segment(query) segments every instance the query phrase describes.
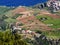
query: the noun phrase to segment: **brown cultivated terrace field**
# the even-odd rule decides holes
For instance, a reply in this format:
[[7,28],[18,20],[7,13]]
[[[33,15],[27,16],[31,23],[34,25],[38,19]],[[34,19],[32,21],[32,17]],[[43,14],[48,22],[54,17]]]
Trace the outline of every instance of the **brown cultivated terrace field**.
[[21,12],[25,12],[27,9],[23,7],[18,7],[12,11],[13,15],[17,14]]
[[52,14],[46,11],[41,11],[40,14],[46,15],[51,17],[54,18],[60,18],[60,15]]
[[[44,30],[54,30],[54,29],[48,26],[36,18],[36,16],[34,16],[34,14],[36,11],[32,10],[28,10],[27,8],[23,7],[19,7],[17,8],[12,11],[13,15],[17,14],[21,14],[23,15],[16,18],[17,22],[22,23],[25,25],[19,27],[26,28],[32,30],[37,30],[35,29],[41,30],[39,29]],[[60,20],[60,16],[55,14],[52,14],[47,11],[42,10],[44,11],[39,10],[41,11],[36,15],[44,15],[54,18],[54,19],[59,18]],[[38,12],[39,11],[37,11],[37,12]],[[19,23],[17,23],[17,24],[18,24]]]
[[26,25],[22,26],[22,27],[26,27],[26,28],[34,30],[32,29],[38,29],[49,30],[53,30],[51,28],[47,26],[37,19],[36,18],[35,16],[30,16],[23,18],[19,17],[15,20],[19,20],[17,21],[21,22]]

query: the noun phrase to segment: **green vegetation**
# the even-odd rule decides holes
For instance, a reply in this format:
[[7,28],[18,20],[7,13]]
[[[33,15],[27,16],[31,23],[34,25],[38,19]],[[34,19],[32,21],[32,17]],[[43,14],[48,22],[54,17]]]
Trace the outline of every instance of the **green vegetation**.
[[21,23],[19,24],[17,25],[19,26],[23,26],[25,24]]
[[47,31],[35,30],[35,32],[46,36],[47,38],[54,39],[59,39],[60,37],[60,30],[53,30]]
[[4,13],[4,14],[8,16],[8,17],[12,17],[13,15],[12,11],[10,10]]
[[6,12],[12,9],[12,8],[1,6],[0,7],[0,15],[1,15]]
[[22,38],[22,36],[18,34],[13,34],[9,31],[11,30],[5,30],[7,31],[2,31],[4,32],[0,31],[0,44],[3,45],[28,45],[27,42],[25,42]]
[[[58,18],[59,19],[54,19],[51,17],[44,15],[38,15],[36,16],[37,18],[38,19],[44,23],[48,25],[53,24],[53,25],[49,27],[53,28],[60,28],[60,19]],[[48,18],[45,20],[41,20],[41,18]]]
[[17,19],[16,18],[23,15],[24,14],[15,14],[16,15],[12,16],[13,19]]
[[[39,39],[32,40],[28,38],[24,39],[24,37],[20,34],[16,34],[18,33],[12,34],[12,33],[8,28],[7,30],[2,32],[1,30],[0,33],[0,44],[3,45],[39,45],[41,43],[43,43],[43,45],[48,45],[47,40],[42,40],[42,37],[37,38]],[[36,38],[35,36],[34,38]],[[38,43],[39,44],[37,44],[37,43]]]
[[43,34],[47,37],[51,39],[59,39],[60,37],[60,30],[55,30],[51,31],[45,31],[41,33]]
[[60,11],[58,11],[53,14],[55,14],[60,15]]
[[7,15],[0,15],[0,30],[6,30],[11,23],[15,23],[16,21],[17,20],[12,18],[5,16]]
[[[37,44],[38,41],[39,43],[42,42],[43,43],[43,45],[48,45],[47,41],[44,40],[42,40],[42,37],[40,38],[40,37],[38,39],[32,40],[28,38],[27,39],[23,39],[24,37],[22,38],[21,34],[17,34],[15,33],[15,34],[12,34],[9,28],[8,28],[10,26],[11,23],[15,24],[15,22],[17,22],[16,18],[23,15],[22,14],[16,14],[16,15],[13,15],[12,10],[11,10],[12,8],[8,8],[8,7],[0,7],[0,43],[1,45],[27,45],[30,44],[30,45],[39,45]],[[51,26],[48,26],[52,28],[58,29],[57,28],[60,28],[60,19],[57,18],[57,19],[54,19],[53,18],[45,15],[37,15],[38,13],[40,13],[40,10],[39,9],[35,9],[33,13],[36,16],[37,19],[39,19],[41,22],[45,23],[46,25],[51,25]],[[37,31],[37,30],[35,30],[36,31],[36,33],[42,34],[45,35],[46,37],[48,37],[48,38],[53,38],[54,39],[60,38],[60,30],[44,31],[43,32],[40,31],[39,30]],[[20,23],[19,26],[23,26],[24,24]],[[22,28],[22,30],[26,30],[26,28]],[[33,22],[33,20],[28,20],[28,21]],[[5,30],[4,32],[3,30]],[[36,37],[33,37],[36,38]],[[47,8],[46,8],[47,9]],[[37,23],[36,23],[37,24]],[[52,24],[52,25],[51,24]],[[41,30],[41,29],[40,29]],[[40,45],[40,44],[39,44]]]
[[0,29],[5,30],[6,30],[7,23],[4,21],[0,21]]
[[16,21],[16,19],[9,18],[4,20],[10,24],[11,23],[15,23]]

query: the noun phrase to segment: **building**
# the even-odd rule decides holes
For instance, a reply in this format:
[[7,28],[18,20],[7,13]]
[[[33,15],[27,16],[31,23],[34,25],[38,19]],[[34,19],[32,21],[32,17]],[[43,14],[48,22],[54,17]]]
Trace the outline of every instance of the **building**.
[[60,6],[60,1],[58,0],[50,0],[47,2],[47,6],[50,6],[51,4],[52,3],[58,6]]
[[60,1],[58,0],[50,0],[47,2],[47,6],[51,8],[49,9],[54,11],[52,12],[58,12],[56,11],[60,10]]

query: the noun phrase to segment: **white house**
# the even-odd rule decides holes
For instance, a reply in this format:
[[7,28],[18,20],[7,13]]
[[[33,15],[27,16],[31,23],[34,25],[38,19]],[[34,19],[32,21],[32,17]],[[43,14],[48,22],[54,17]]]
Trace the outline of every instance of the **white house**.
[[48,8],[49,7],[52,7],[53,8],[53,12],[55,12],[59,10],[60,10],[60,1],[56,0],[49,0],[47,3]]

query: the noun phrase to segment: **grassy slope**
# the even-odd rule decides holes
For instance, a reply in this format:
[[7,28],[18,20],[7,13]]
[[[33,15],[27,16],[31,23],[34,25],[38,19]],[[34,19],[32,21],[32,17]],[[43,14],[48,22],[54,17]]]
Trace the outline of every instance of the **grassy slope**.
[[3,14],[11,9],[12,9],[12,8],[1,6],[0,7],[0,15],[4,15]]
[[1,19],[2,15],[5,15],[9,17],[10,18],[5,19],[6,22],[11,23],[16,21],[16,20],[11,18],[10,16],[12,16],[12,12],[9,10],[11,10],[15,9],[11,7],[10,9],[10,7],[0,6],[0,17]]
[[[39,19],[42,17],[46,17],[48,20],[43,21],[43,23],[48,24],[52,24],[54,25],[50,27],[55,28],[60,28],[60,19],[54,19],[48,16],[40,15],[41,16],[36,16],[38,20]],[[44,33],[47,37],[52,38],[60,38],[60,31],[53,31],[55,32],[51,31],[53,32],[43,32],[43,35]],[[4,15],[2,14],[4,14],[8,16],[8,17],[12,16],[12,15],[11,11],[7,11],[11,9],[4,7],[0,7],[0,14]],[[5,21],[9,23],[17,21],[15,19],[9,18],[5,20]],[[36,10],[35,12],[37,12]]]
[[[41,21],[46,24],[52,24],[54,25],[50,27],[53,28],[60,28],[60,19],[54,19],[50,17],[45,15],[46,16],[42,15],[38,15],[36,16],[38,20],[39,19],[42,17],[46,17],[48,19],[44,21]],[[42,34],[46,35],[46,37],[55,39],[60,38],[60,31],[59,30],[55,30],[53,31],[44,31]]]
[[46,31],[41,34],[43,34],[47,36],[48,38],[52,38],[55,39],[60,38],[60,30],[57,30],[53,31]]
[[38,15],[40,16],[36,16],[38,20],[39,19],[43,17],[46,17],[47,19],[48,20],[44,20],[43,23],[48,24],[52,24],[54,25],[50,27],[55,28],[60,28],[60,19],[54,19],[51,17],[44,15],[46,16],[42,15]]

